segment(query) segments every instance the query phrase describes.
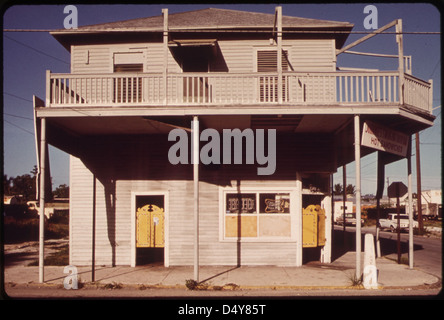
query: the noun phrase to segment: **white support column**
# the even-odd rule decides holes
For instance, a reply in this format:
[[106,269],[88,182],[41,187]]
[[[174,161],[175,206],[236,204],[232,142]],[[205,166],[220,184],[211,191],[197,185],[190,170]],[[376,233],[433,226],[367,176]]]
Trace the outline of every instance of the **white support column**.
[[168,70],[168,9],[162,9],[163,19],[164,23],[163,28],[163,83],[164,103],[165,106],[168,102],[168,91],[167,87],[168,81],[167,82]]
[[283,100],[283,94],[282,88],[283,90],[282,67],[282,8],[283,7],[280,6],[276,7],[277,21],[277,61],[278,83],[278,103],[282,104]]
[[295,217],[296,219],[295,225],[296,223],[296,266],[302,266],[303,256],[303,244],[302,246],[303,238],[302,234],[303,230],[302,221],[303,221],[302,216],[302,179],[299,171],[296,175],[296,199],[297,197],[296,206],[296,213]]
[[398,44],[398,60],[399,82],[399,103],[402,105],[404,102],[404,61],[403,46],[402,25],[402,21],[403,20],[400,19],[396,20],[396,41]]
[[47,151],[46,142],[46,118],[41,118],[40,143],[40,181],[39,204],[39,211],[40,215],[39,220],[39,282],[42,283],[44,282],[44,230],[45,208],[45,195],[46,157],[46,149]]
[[[326,195],[322,201],[322,206],[325,212],[325,244],[321,250],[321,263],[331,263],[332,236],[332,220],[333,214],[332,199],[332,195]],[[330,186],[329,190],[332,187]]]
[[354,145],[355,149],[356,183],[355,181],[356,187],[356,278],[361,278],[361,171],[360,156],[361,158],[360,149],[360,116],[355,114],[354,119],[354,131],[355,141]]
[[193,116],[192,135],[192,139],[193,143],[192,152],[193,174],[194,190],[194,226],[195,230],[194,239],[194,280],[199,283],[199,121],[197,116]]

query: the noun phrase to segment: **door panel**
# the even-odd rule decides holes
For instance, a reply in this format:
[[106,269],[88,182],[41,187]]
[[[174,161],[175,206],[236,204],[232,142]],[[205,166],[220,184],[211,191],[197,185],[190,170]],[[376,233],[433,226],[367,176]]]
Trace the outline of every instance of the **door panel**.
[[[136,217],[136,248],[163,248],[165,245],[164,226],[165,222],[165,215],[163,203],[161,206],[149,203],[144,205],[137,208]],[[148,196],[143,198],[149,198]]]

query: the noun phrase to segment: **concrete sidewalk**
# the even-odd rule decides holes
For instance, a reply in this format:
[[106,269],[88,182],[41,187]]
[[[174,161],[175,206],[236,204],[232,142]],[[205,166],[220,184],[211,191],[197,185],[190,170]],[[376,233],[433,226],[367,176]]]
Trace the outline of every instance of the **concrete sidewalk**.
[[[300,267],[254,266],[244,266],[240,267],[228,266],[200,266],[199,271],[199,280],[210,288],[263,289],[271,289],[275,290],[284,289],[350,289],[352,285],[352,279],[354,274],[355,252],[348,252],[330,264],[322,264],[318,262],[311,262]],[[85,285],[104,285],[108,284],[124,286],[166,288],[185,288],[186,280],[193,278],[193,266],[171,267],[167,268],[157,265],[150,265],[133,268],[124,266],[112,267],[97,266],[95,272],[95,283],[91,284],[91,267],[78,267],[79,282]],[[429,287],[439,288],[441,283],[439,278],[416,269],[411,269],[407,266],[382,257],[376,260],[376,266],[378,270],[378,290],[390,288],[425,288]],[[6,267],[4,273],[4,282],[6,286],[21,285],[38,285],[38,267],[17,266]],[[46,266],[45,270],[45,286],[63,286],[63,281],[67,275],[64,271],[64,267]]]

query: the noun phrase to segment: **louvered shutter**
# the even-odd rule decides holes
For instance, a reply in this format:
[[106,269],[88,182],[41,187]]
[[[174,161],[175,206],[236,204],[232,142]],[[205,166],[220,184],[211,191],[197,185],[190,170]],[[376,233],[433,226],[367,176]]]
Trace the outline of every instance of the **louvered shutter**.
[[[260,86],[259,90],[261,102],[278,102],[278,78],[275,76],[264,76],[260,78]],[[262,72],[277,73],[277,51],[273,50],[264,50],[262,51],[258,51],[257,58],[257,71]],[[287,51],[283,50],[282,53],[282,70],[287,72],[288,68]],[[286,101],[286,86],[285,81],[283,81],[282,96],[284,101]]]
[[[135,77],[131,76],[124,76],[122,77],[117,77],[114,81],[114,102],[119,103],[142,102],[142,78]],[[143,64],[114,64],[114,73],[132,73],[143,72]]]

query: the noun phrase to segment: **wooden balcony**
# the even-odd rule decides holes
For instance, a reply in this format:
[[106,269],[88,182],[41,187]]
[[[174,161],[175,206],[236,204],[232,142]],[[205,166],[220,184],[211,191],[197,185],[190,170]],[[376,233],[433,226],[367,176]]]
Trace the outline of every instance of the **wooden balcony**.
[[277,73],[180,73],[176,74],[148,73],[73,74],[58,74],[47,71],[46,107],[83,107],[98,106],[102,107],[149,106],[202,106],[215,107],[227,105],[285,105],[290,106],[307,105],[333,105],[364,105],[368,106],[401,105],[415,108],[428,114],[432,113],[432,84],[407,74],[401,77],[398,71],[377,72],[284,72],[280,81]]

